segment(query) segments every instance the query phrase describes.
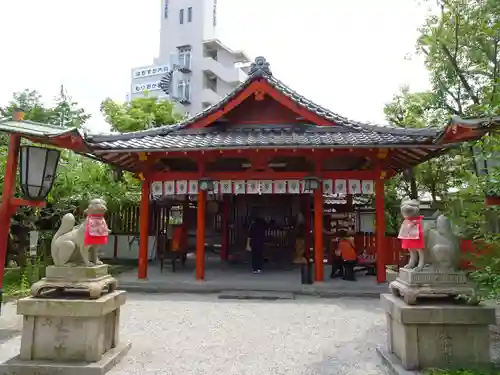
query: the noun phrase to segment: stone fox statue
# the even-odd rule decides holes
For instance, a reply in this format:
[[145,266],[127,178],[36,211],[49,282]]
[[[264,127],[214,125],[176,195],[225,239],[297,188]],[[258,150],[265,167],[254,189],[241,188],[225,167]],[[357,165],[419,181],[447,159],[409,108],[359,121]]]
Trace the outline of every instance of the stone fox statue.
[[403,267],[407,269],[422,271],[426,263],[425,254],[425,244],[423,226],[422,222],[423,216],[419,215],[419,202],[420,201],[406,198],[401,201],[401,212],[404,218],[398,237],[401,241],[402,248],[408,250],[410,255],[408,264]]
[[457,238],[453,232],[451,223],[447,217],[443,215],[439,215],[436,221],[425,230],[425,235],[428,252],[430,267],[433,272],[454,272],[458,269],[460,258],[460,252]]
[[72,260],[80,258],[76,263],[82,263],[87,266],[102,264],[97,255],[97,246],[107,243],[109,230],[104,219],[104,215],[107,210],[105,201],[101,199],[94,199],[89,202],[89,207],[84,211],[87,216],[85,220],[82,224],[75,226],[75,217],[70,213],[66,214],[62,219],[61,224],[54,236],[51,243],[51,253],[53,260],[55,266],[64,266],[74,262]]

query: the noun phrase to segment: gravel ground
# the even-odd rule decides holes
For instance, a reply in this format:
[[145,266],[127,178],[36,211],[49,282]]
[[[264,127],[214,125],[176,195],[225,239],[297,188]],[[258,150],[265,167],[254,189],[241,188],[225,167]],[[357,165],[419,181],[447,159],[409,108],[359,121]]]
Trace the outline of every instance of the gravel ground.
[[[107,374],[112,375],[194,374],[205,375],[259,374],[344,375],[388,375],[374,349],[386,344],[384,316],[375,299],[338,299],[330,300],[304,297],[296,300],[262,301],[220,300],[210,295],[130,295],[122,313],[122,338],[132,342],[132,348],[126,357]],[[2,360],[18,352],[19,337],[0,345],[0,356]]]

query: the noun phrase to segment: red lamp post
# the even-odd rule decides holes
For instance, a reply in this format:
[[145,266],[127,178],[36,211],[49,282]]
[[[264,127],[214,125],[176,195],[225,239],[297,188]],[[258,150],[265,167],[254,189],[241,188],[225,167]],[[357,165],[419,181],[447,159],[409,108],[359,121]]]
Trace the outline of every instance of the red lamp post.
[[[11,220],[12,216],[20,206],[44,207],[46,198],[52,187],[60,155],[59,151],[45,148],[30,146],[20,146],[21,136],[18,134],[11,134],[9,144],[0,209],[0,314],[3,297],[3,283]],[[14,197],[16,184],[16,175],[19,158],[20,160],[20,182],[23,198],[18,198]],[[18,111],[13,114],[13,121],[24,121],[24,113]]]

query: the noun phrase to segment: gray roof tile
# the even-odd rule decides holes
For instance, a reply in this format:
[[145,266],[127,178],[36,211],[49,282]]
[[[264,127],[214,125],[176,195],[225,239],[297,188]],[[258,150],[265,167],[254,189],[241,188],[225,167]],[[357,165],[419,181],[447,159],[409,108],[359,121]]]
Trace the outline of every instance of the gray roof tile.
[[[95,135],[88,138],[89,142],[97,149],[158,149],[183,149],[258,146],[314,146],[382,145],[401,144],[432,143],[440,133],[439,129],[426,128],[420,129],[411,129],[377,125],[350,120],[312,102],[296,92],[274,77],[269,69],[269,65],[264,58],[258,57],[252,65],[248,79],[239,85],[218,103],[209,107],[198,114],[178,124],[165,126],[138,132],[126,133],[114,135]],[[214,134],[213,129],[195,133],[190,133],[187,128],[191,124],[219,110],[249,85],[257,79],[264,79],[272,86],[299,105],[329,121],[334,122],[337,126],[310,126],[304,131],[296,131],[285,129],[258,129],[238,130],[230,129],[224,130],[220,129]]]
[[189,132],[178,130],[166,135],[150,135],[122,140],[100,142],[98,146],[102,149],[119,150],[166,150],[213,149],[252,147],[308,147],[359,146],[426,143],[432,144],[433,137],[418,135],[397,135],[372,131],[354,132],[343,132],[325,131],[317,127],[313,130],[301,131],[284,128],[258,128],[258,130],[239,129],[223,131],[205,131]]

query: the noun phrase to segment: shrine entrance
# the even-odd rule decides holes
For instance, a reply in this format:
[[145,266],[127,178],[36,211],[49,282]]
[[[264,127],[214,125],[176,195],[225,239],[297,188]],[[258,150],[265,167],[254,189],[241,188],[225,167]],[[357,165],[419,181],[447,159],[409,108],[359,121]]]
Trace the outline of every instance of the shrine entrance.
[[231,197],[229,228],[230,243],[228,261],[237,262],[249,258],[245,248],[251,221],[257,217],[264,219],[267,223],[264,254],[265,262],[280,267],[286,267],[292,264],[295,251],[295,241],[297,236],[298,225],[304,220],[301,211],[301,200],[299,196],[285,195],[237,195]]

